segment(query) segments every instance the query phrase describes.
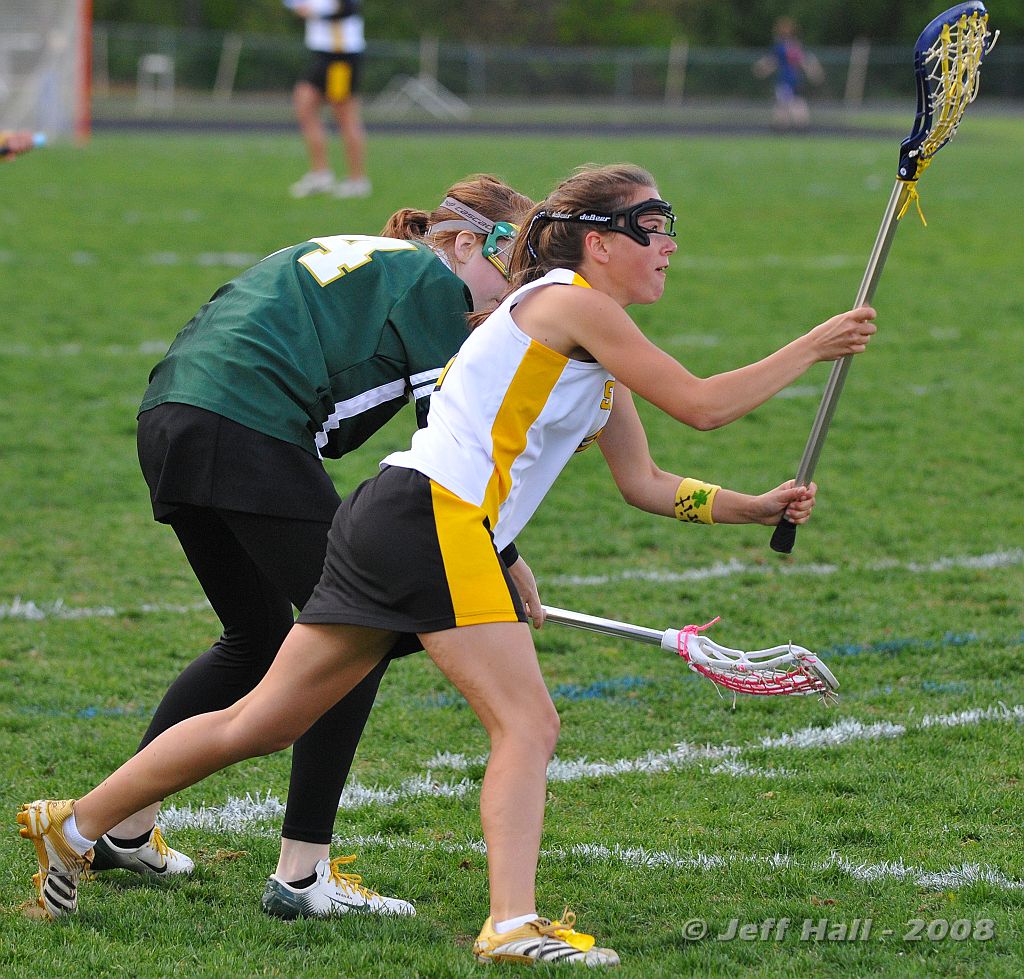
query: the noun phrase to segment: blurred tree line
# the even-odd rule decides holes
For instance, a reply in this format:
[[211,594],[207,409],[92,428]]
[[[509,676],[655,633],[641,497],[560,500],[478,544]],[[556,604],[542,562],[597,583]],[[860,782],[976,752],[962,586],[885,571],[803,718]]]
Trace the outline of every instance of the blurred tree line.
[[[950,0],[687,0],[461,0],[363,0],[368,38],[396,40],[415,39],[424,33],[424,25],[444,40],[507,45],[663,46],[680,37],[696,45],[756,47],[769,44],[774,20],[784,15],[795,19],[807,44],[843,45],[860,36],[879,43],[913,41],[930,19],[954,3]],[[206,28],[257,33],[300,32],[300,21],[276,0],[92,0],[96,21]],[[1024,36],[1024,3],[994,0],[992,21],[1008,41]]]

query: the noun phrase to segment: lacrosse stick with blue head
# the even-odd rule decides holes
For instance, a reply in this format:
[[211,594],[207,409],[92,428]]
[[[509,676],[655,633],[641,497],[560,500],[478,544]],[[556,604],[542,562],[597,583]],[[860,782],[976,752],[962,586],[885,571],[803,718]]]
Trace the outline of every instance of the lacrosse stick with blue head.
[[[968,106],[977,96],[982,61],[997,41],[998,33],[989,30],[987,9],[980,0],[956,4],[934,19],[922,32],[915,46],[914,67],[917,85],[917,112],[911,134],[902,141],[896,180],[853,307],[870,304],[899,222],[914,202],[920,211],[917,183],[937,152],[953,138]],[[834,363],[796,475],[796,485],[809,485],[851,363],[850,355]],[[797,526],[783,518],[772,535],[770,548],[783,554],[793,551]]]
[[736,693],[756,695],[818,695],[826,705],[837,700],[838,681],[820,659],[804,647],[791,644],[747,652],[723,646],[700,634],[716,622],[717,618],[703,626],[689,625],[681,629],[658,630],[544,605],[545,621],[620,638],[631,639],[676,653],[686,661],[690,669],[709,679],[718,686]]

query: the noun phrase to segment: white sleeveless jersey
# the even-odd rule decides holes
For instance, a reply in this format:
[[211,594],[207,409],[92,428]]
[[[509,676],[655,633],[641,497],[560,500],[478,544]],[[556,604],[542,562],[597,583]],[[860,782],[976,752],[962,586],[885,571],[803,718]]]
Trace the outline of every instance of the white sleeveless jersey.
[[338,19],[332,16],[340,12],[342,5],[340,0],[306,0],[306,5],[312,8],[313,15],[305,20],[305,44],[308,49],[315,52],[334,53],[362,53],[366,48],[363,17],[358,14]]
[[612,405],[614,379],[600,363],[571,360],[524,334],[514,323],[511,311],[520,298],[533,289],[555,285],[589,287],[585,281],[571,270],[557,269],[511,294],[469,337],[441,377],[432,396],[428,425],[414,434],[410,450],[389,455],[380,465],[400,466],[420,471],[459,497],[482,508],[488,516],[497,549],[502,550],[520,533],[571,456],[594,442],[607,422]]

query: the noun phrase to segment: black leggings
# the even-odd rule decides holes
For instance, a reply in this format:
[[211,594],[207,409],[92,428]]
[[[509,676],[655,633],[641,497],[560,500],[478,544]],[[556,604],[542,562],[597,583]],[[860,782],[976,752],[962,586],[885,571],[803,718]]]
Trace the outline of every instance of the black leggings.
[[[226,708],[253,689],[264,676],[293,623],[293,606],[301,610],[319,581],[326,552],[329,522],[273,517],[205,507],[182,506],[168,518],[203,589],[224,627],[221,637],[183,671],[166,692],[141,743],[139,750],[172,725],[198,714]],[[293,746],[290,784],[282,837],[318,844],[330,843],[339,801],[357,746],[387,664],[387,658],[343,699],[326,713]]]

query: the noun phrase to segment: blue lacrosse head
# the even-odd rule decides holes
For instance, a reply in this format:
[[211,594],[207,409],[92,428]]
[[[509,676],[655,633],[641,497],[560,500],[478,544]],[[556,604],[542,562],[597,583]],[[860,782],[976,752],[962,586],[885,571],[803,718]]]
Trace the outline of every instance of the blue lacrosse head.
[[901,143],[898,177],[908,181],[915,180],[923,169],[922,162],[927,160],[953,137],[964,110],[976,93],[978,74],[983,57],[991,49],[994,39],[987,27],[988,12],[981,0],[970,0],[953,6],[938,16],[925,27],[915,45],[914,65],[917,90],[917,111],[911,134]]

